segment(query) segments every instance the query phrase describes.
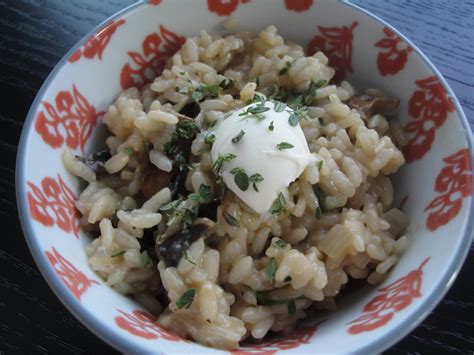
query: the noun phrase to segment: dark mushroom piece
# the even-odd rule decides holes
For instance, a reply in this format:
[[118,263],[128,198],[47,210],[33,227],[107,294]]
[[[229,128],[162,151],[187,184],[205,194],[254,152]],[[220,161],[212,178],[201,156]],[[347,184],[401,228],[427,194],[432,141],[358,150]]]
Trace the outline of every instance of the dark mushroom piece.
[[100,151],[93,154],[88,158],[76,155],[75,156],[76,159],[84,164],[96,173],[96,176],[101,176],[107,174],[105,167],[105,162],[112,157],[108,149],[105,150]]
[[159,259],[164,261],[167,267],[176,267],[186,251],[189,249],[190,245],[196,241],[201,237],[207,237],[214,233],[215,225],[216,223],[206,218],[202,218],[196,220],[193,224],[189,225],[188,229],[181,230],[161,241],[157,238],[156,253]]
[[369,95],[364,94],[362,95],[358,95],[351,97],[348,104],[350,108],[354,108],[358,110],[362,118],[369,118],[374,115],[379,114],[386,116],[393,115],[394,111],[395,111],[399,104],[399,99],[391,97],[373,97]]
[[[171,189],[172,195],[172,199],[174,199],[179,195],[185,195],[186,191],[184,186],[186,174],[180,172],[180,161],[184,160],[187,161],[189,160],[192,141],[195,137],[195,133],[189,138],[178,137],[172,139],[172,144],[176,146],[176,151],[168,155],[173,159],[173,169],[169,172],[162,171],[160,170],[152,164],[147,164],[145,168],[145,172],[142,179],[141,190],[144,196],[148,199],[163,188],[168,187]],[[183,114],[177,114],[180,123],[185,121],[194,122],[193,119]]]

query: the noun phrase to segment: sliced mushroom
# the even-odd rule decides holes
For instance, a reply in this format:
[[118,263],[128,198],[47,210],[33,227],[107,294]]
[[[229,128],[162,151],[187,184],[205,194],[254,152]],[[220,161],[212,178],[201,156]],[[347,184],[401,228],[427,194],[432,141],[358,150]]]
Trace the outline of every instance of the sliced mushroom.
[[391,97],[373,97],[369,95],[364,94],[362,95],[358,95],[351,97],[348,104],[350,108],[354,108],[358,110],[362,118],[369,118],[374,115],[379,114],[386,116],[391,116],[399,105],[399,99]]
[[109,150],[103,150],[93,154],[88,158],[76,155],[75,158],[87,166],[96,173],[96,177],[97,176],[105,175],[107,172],[104,165],[107,160],[111,158],[111,154],[110,154]]
[[176,169],[174,169],[170,172],[161,171],[152,164],[148,164],[141,183],[141,190],[144,196],[148,199],[163,188],[170,186],[177,173]]
[[159,259],[164,261],[168,267],[176,267],[181,259],[184,253],[189,249],[190,245],[201,237],[207,237],[214,233],[215,229],[215,222],[212,221],[206,218],[200,218],[190,225],[188,229],[181,230],[161,241],[157,238],[156,252]]

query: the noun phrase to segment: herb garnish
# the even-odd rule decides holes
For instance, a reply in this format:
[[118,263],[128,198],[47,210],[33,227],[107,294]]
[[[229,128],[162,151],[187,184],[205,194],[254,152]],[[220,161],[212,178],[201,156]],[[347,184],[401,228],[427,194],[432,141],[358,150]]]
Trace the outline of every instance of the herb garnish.
[[237,168],[233,168],[230,172],[234,176],[234,180],[235,184],[239,187],[240,190],[245,191],[248,189],[249,185],[249,178],[244,169],[236,167]]
[[240,141],[243,137],[245,134],[246,133],[242,130],[233,138],[231,139],[232,143],[236,143]]
[[260,80],[258,75],[255,80],[255,81],[257,88],[260,84]]
[[278,144],[277,143],[277,147],[279,150],[290,149],[295,147],[291,144],[286,142],[282,142]]
[[238,227],[239,225],[239,223],[237,219],[229,213],[228,212],[224,212],[223,215],[225,220],[228,225]]
[[277,198],[273,203],[270,210],[272,214],[279,214],[285,211],[286,211],[286,201],[282,192],[280,192]]
[[282,249],[286,247],[288,244],[288,243],[280,239],[276,240],[276,241],[272,243],[272,246],[278,249]]
[[219,87],[223,89],[227,89],[233,86],[234,82],[233,80],[229,78],[225,78],[219,83]]
[[198,193],[193,193],[188,196],[189,199],[193,201],[197,201],[202,204],[210,203],[212,201],[213,195],[210,186],[205,185],[201,184],[199,188],[199,189]]
[[175,87],[175,91],[182,94],[186,94],[189,93],[189,88],[187,87]]
[[271,284],[274,280],[275,275],[277,268],[277,266],[275,257],[271,257],[268,262],[265,269],[266,276],[267,276]]
[[320,171],[323,165],[323,160],[319,160],[321,161],[318,161],[317,165],[318,171]]
[[326,211],[325,204],[326,195],[323,190],[319,187],[314,187],[313,190],[319,202],[319,205],[321,210],[321,214],[325,212]]
[[243,116],[252,115],[260,119],[264,119],[264,115],[261,113],[263,113],[270,110],[270,108],[260,104],[256,105],[258,106],[253,106],[246,109],[246,110],[239,114],[239,116]]
[[217,97],[219,92],[219,85],[215,84],[201,84],[199,87],[194,90],[191,96],[194,101],[198,103],[203,100],[206,95],[213,97]]
[[194,137],[196,133],[200,131],[199,127],[197,126],[195,122],[188,120],[183,120],[178,122],[176,130],[176,135],[181,138],[190,139]]
[[177,153],[179,149],[178,145],[173,144],[173,141],[168,141],[170,142],[165,143],[163,149],[164,147],[164,152],[169,155]]
[[283,109],[285,109],[287,105],[285,103],[278,101],[276,101],[274,105],[274,108],[275,112],[281,112],[285,110]]
[[184,255],[184,259],[190,263],[194,265],[197,265],[197,263],[193,260],[192,259],[187,250],[186,252],[185,250]]
[[257,192],[259,192],[259,191],[256,184],[262,182],[264,179],[261,174],[256,173],[256,174],[251,175],[249,178],[249,182],[253,183],[252,184],[253,189]]
[[274,121],[271,121],[271,122],[268,128],[271,132],[272,131],[274,130]]
[[214,143],[216,138],[215,134],[211,133],[210,133],[208,134],[207,134],[204,141],[205,143],[210,145],[212,148],[213,143]]
[[128,147],[126,147],[122,149],[123,154],[124,154],[128,156],[132,155],[133,151],[132,148]]
[[146,250],[145,250],[140,254],[139,264],[141,268],[145,268],[151,261],[151,260]]
[[230,153],[231,154],[219,154],[217,159],[214,162],[212,166],[212,168],[216,174],[216,175],[219,174],[219,173],[222,168],[224,164],[230,161],[236,157],[235,155]]
[[196,292],[195,288],[190,288],[184,292],[180,298],[176,301],[176,305],[177,309],[188,308],[189,308],[193,301],[195,296]]
[[285,75],[289,70],[292,65],[292,62],[288,61],[285,63],[285,67],[280,70],[279,73],[280,77],[282,75]]

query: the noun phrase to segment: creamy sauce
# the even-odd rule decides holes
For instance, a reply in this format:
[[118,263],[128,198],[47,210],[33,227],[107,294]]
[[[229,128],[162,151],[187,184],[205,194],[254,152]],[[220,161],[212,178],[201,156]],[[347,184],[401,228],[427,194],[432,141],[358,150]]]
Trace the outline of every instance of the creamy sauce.
[[[306,167],[314,158],[310,152],[302,130],[299,124],[295,126],[290,125],[289,118],[292,111],[288,106],[282,112],[276,112],[274,102],[266,101],[264,106],[270,109],[262,114],[263,119],[251,114],[240,116],[240,114],[257,105],[256,102],[233,112],[230,116],[224,119],[215,127],[214,132],[216,138],[211,151],[213,161],[217,160],[219,155],[232,154],[236,157],[224,164],[220,172],[225,184],[244,202],[256,212],[260,214],[267,214],[273,202],[281,191],[300,176]],[[259,174],[263,177],[263,181],[257,183],[258,192],[253,188],[251,183],[246,191],[242,191],[234,180],[234,175],[230,172],[236,168],[242,168],[249,177],[255,174]],[[292,145],[289,149],[279,149],[278,145],[283,142]],[[237,143],[232,142],[233,138],[238,136],[241,131],[245,133]],[[270,130],[270,126],[273,121],[273,130]]]

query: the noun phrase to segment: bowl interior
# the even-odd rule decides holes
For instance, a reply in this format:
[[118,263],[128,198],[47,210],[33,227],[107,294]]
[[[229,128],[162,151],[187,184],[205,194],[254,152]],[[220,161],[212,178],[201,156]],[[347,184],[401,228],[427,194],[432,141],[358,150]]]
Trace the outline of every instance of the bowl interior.
[[203,28],[210,33],[226,33],[222,23],[231,15],[237,20],[239,29],[258,31],[269,25],[276,25],[281,35],[300,44],[310,52],[323,50],[340,75],[360,90],[371,87],[380,88],[389,95],[400,98],[398,119],[407,134],[408,144],[404,152],[408,163],[396,174],[394,205],[399,206],[410,216],[411,223],[407,233],[409,245],[387,280],[378,287],[362,289],[341,297],[338,312],[322,314],[308,326],[287,337],[275,339],[241,350],[246,352],[275,351],[315,351],[330,352],[379,351],[393,343],[410,330],[435,306],[451,283],[465,257],[470,242],[471,186],[471,152],[469,127],[452,92],[427,59],[389,27],[351,5],[327,0],[259,1],[155,1],[131,6],[102,24],[69,52],[46,81],[32,107],[22,135],[18,164],[17,189],[22,221],[30,248],[43,273],[61,299],[79,319],[108,342],[124,351],[177,351],[220,352],[181,339],[153,323],[152,318],[133,301],[108,288],[88,267],[84,247],[90,240],[78,227],[78,220],[72,202],[79,193],[79,182],[68,174],[60,160],[61,149],[66,147],[85,155],[102,147],[105,130],[97,121],[117,95],[127,87],[144,84],[159,72],[165,61],[182,42],[183,37],[195,35]]

